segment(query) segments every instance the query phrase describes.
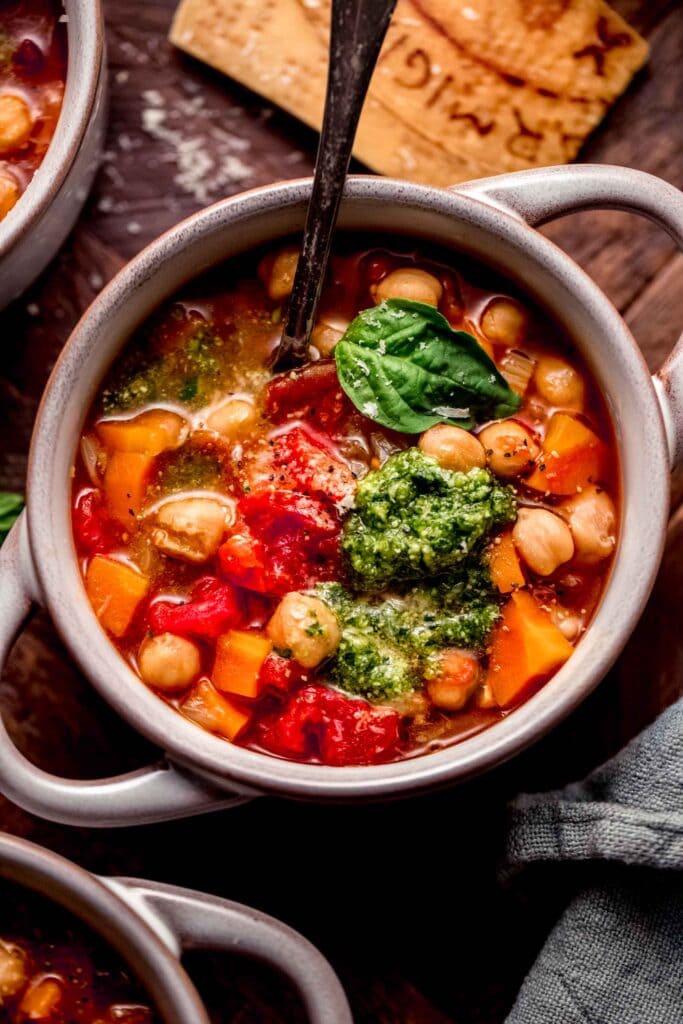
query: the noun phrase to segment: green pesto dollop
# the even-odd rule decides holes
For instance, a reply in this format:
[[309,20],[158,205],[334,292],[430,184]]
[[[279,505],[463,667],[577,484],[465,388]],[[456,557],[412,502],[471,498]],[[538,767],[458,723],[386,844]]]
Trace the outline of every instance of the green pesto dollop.
[[491,629],[499,615],[499,608],[484,561],[471,561],[460,566],[452,574],[411,586],[387,595],[359,598],[336,583],[318,585],[316,592],[336,614],[341,633],[340,645],[330,664],[331,679],[341,689],[373,701],[392,699],[417,689],[435,672],[439,651],[449,647],[460,647],[483,652]]
[[444,573],[459,565],[473,553],[494,528],[513,521],[516,515],[516,504],[513,489],[501,484],[486,469],[473,469],[467,474],[444,469],[417,448],[409,448],[390,457],[380,469],[369,473],[359,484],[354,507],[344,525],[342,546],[352,587],[365,591],[380,591],[394,583]]

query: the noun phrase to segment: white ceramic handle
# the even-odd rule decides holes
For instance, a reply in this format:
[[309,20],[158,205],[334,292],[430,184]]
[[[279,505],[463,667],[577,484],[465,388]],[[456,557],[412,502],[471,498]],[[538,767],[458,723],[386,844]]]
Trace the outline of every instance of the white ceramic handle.
[[[456,186],[454,191],[461,192],[516,216],[534,227],[569,213],[595,209],[616,209],[642,215],[664,228],[683,250],[683,193],[658,177],[632,169],[607,165],[574,165],[535,169],[482,179]],[[683,463],[683,335],[653,380],[659,397],[668,440],[672,467]]]
[[314,946],[300,934],[272,917],[234,902],[176,887],[142,880],[117,878],[105,881],[147,921],[162,938],[175,940],[173,951],[176,955],[186,949],[206,949],[223,951],[255,958],[265,962],[287,976],[301,995],[311,1024],[353,1024],[352,1016],[342,987],[330,964]]
[[[0,792],[25,810],[45,819],[74,826],[115,827],[145,824],[187,817],[242,804],[251,797],[243,794],[232,795],[209,785],[164,761],[127,774],[93,781],[81,781],[55,776],[33,765],[15,746],[0,715]],[[0,669],[4,664],[14,641],[37,601],[37,595],[32,584],[25,516],[23,512],[0,550]]]

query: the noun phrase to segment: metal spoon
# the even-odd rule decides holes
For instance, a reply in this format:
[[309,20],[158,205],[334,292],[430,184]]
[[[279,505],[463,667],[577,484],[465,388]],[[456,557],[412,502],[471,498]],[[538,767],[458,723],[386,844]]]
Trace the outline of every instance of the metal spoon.
[[371,77],[397,0],[332,0],[329,68],[324,118],[317,155],[311,199],[308,208],[302,245],[282,337],[275,355],[275,363],[290,365],[307,359],[310,336],[330,255],[332,237],[342,196],[358,123]]

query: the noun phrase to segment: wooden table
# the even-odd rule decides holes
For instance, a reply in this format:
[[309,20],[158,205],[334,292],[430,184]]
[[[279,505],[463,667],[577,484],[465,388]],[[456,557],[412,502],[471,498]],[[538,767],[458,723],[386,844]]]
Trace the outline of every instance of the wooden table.
[[[0,827],[48,845],[98,872],[135,874],[202,887],[271,911],[302,930],[331,958],[347,985],[358,1023],[435,1024],[501,1022],[565,895],[561,878],[554,874],[542,901],[499,886],[496,875],[507,798],[516,791],[550,788],[579,777],[617,749],[679,695],[683,676],[683,631],[680,627],[680,596],[683,579],[683,517],[673,515],[663,568],[644,617],[614,671],[580,710],[533,750],[478,782],[423,800],[362,808],[325,808],[263,799],[222,816],[121,832],[90,832],[41,823],[0,799]],[[48,373],[79,314],[120,266],[158,233],[207,203],[255,185],[310,173],[315,150],[315,134],[240,88],[174,52],[165,41],[175,0],[106,0],[110,70],[110,125],[104,164],[85,212],[63,252],[29,294],[0,316],[0,488],[22,488],[32,422]],[[154,753],[97,698],[65,652],[47,617],[40,613],[16,647],[0,686],[1,709],[21,748],[41,766],[75,777],[95,777],[139,766]],[[629,215],[611,212],[573,216],[546,229],[552,238],[575,257],[611,297],[633,330],[652,369],[659,365],[680,332],[683,257],[662,231]],[[678,2],[619,0],[615,6],[649,38],[652,60],[582,153],[582,159],[628,165],[656,173],[683,188],[683,10]],[[265,969],[236,960],[217,963],[194,956],[190,967],[214,1006],[216,1022],[290,1022],[301,1019],[294,995]]]

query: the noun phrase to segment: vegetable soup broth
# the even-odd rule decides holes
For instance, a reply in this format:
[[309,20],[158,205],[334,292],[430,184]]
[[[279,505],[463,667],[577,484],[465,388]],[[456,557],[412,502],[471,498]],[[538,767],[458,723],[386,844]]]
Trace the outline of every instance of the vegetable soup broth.
[[18,892],[14,886],[0,882],[0,1020],[5,1024],[23,1024],[31,1019],[57,1024],[158,1024],[159,1018],[149,1007],[146,998],[120,961],[104,944],[71,916],[35,895]]
[[[324,291],[311,361],[301,370],[274,374],[269,364],[281,332],[283,311],[291,286],[296,250],[287,246],[235,260],[190,285],[138,331],[111,370],[86,422],[73,477],[74,531],[88,594],[100,621],[125,659],[150,687],[182,714],[224,739],[280,757],[338,765],[382,762],[428,752],[494,724],[539,687],[566,661],[598,605],[616,540],[616,452],[604,403],[568,336],[507,282],[461,255],[430,248],[429,258],[410,243],[386,238],[371,246],[352,236],[341,236]],[[335,343],[363,309],[370,329],[383,317],[432,317],[435,301],[446,321],[434,322],[449,346],[474,343],[450,330],[469,332],[501,371],[492,400],[473,398],[473,430],[463,431],[463,396],[442,403],[430,429],[409,432],[377,422],[387,416],[363,394],[357,395]],[[388,359],[380,346],[359,360],[365,373],[370,358]],[[399,399],[397,416],[412,416]]]
[[24,192],[41,163],[54,134],[61,109],[66,76],[67,58],[66,27],[61,0],[0,0],[0,220],[6,215]]

